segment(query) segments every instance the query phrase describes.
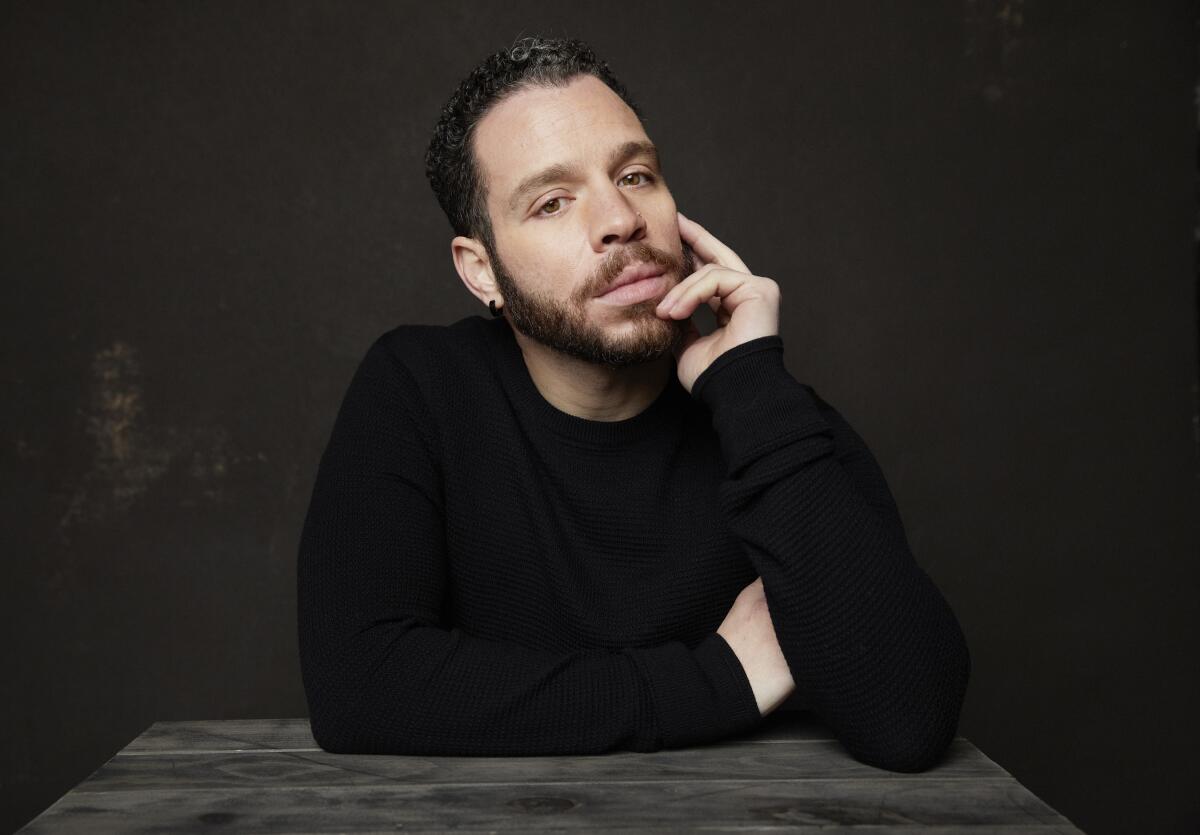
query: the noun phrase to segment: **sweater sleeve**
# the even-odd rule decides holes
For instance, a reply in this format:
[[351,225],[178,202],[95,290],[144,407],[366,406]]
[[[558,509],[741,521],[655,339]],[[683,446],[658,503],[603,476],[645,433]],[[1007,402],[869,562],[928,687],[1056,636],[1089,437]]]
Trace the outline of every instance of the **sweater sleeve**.
[[320,463],[301,537],[297,570],[297,607],[301,670],[314,738],[323,749],[337,753],[457,755],[517,755],[597,753],[612,750],[650,751],[699,744],[741,732],[760,720],[752,690],[735,653],[716,632],[691,648],[679,640],[648,647],[556,653],[471,634],[443,620],[447,574],[438,436],[414,378],[386,342],[386,335],[372,345],[351,381]]
[[691,395],[709,407],[727,469],[720,493],[722,509],[760,575],[777,638],[796,685],[796,695],[826,723],[850,753],[865,764],[896,771],[922,771],[936,763],[954,738],[970,672],[969,652],[960,625],[944,597],[910,552],[898,510],[877,463],[863,441],[835,409],[821,399],[811,387],[798,383],[784,367],[782,337],[774,335],[748,341],[722,354],[695,381]]

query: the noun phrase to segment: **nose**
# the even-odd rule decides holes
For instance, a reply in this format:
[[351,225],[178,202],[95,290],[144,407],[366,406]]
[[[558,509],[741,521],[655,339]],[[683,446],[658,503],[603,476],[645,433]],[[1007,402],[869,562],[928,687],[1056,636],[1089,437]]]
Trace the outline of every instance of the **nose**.
[[623,191],[618,187],[610,183],[607,187],[597,192],[593,204],[590,231],[591,241],[594,251],[601,252],[614,244],[625,243],[643,238],[646,231],[646,222]]

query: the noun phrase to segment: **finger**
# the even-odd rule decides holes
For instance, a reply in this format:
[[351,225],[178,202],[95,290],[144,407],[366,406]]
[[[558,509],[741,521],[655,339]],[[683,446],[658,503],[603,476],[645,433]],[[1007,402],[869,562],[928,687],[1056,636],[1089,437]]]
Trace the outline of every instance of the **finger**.
[[699,224],[684,216],[681,212],[677,212],[681,237],[690,244],[697,255],[707,263],[715,263],[726,268],[750,274],[749,269],[733,250],[723,243]]
[[660,310],[668,310],[679,297],[690,287],[702,280],[704,276],[715,270],[723,268],[715,264],[706,264],[669,289],[656,307]]
[[747,300],[765,295],[769,292],[765,284],[771,280],[723,269],[715,269],[698,276],[697,280],[675,289],[664,298],[667,302],[664,308],[673,319],[691,315],[698,305],[714,297],[718,298],[723,309],[730,313]]

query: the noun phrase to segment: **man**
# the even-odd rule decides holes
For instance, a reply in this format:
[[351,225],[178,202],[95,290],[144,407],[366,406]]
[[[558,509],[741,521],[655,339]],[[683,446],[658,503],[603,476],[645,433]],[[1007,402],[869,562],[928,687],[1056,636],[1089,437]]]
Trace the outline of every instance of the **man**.
[[[427,155],[427,175],[454,229],[452,259],[464,286],[493,312],[445,326],[399,326],[374,341],[353,378],[323,455],[302,537],[297,574],[301,662],[314,737],[333,752],[508,755],[649,751],[703,743],[745,732],[788,699],[816,712],[857,759],[882,768],[913,772],[934,765],[954,737],[969,675],[969,654],[955,615],[910,553],[895,504],[870,450],[836,410],[785,370],[779,326],[780,285],[754,275],[730,248],[676,210],[658,155],[626,90],[584,44],[531,37],[489,57],[466,78],[444,109]],[[702,303],[715,312],[717,328],[702,336],[690,319]]]

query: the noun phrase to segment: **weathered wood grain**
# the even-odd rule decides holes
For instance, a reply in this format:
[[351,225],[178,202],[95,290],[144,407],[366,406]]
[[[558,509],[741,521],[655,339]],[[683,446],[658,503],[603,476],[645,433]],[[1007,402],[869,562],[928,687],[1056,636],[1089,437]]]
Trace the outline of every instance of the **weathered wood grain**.
[[203,720],[155,722],[122,750],[121,754],[170,751],[206,752],[257,749],[301,749],[320,750],[311,733],[308,719],[248,719],[244,720]]
[[1069,825],[1061,816],[1013,780],[980,778],[973,781],[930,779],[735,780],[605,783],[581,782],[549,785],[450,783],[355,787],[326,787],[145,790],[91,793],[71,792],[30,824],[27,832],[183,832],[223,825],[234,831],[277,832],[355,832],[404,829],[484,829],[500,831],[533,831],[545,828],[609,830],[640,826],[677,830],[700,826],[779,828],[801,825],[831,827],[890,826]]
[[[81,792],[185,788],[366,785],[456,783],[553,783],[586,780],[597,783],[626,781],[806,779],[813,778],[882,779],[910,780],[924,776],[889,772],[867,766],[846,755],[835,741],[816,741],[800,744],[768,746],[747,744],[713,750],[704,748],[646,753],[617,753],[586,757],[432,757],[329,754],[323,751],[285,752],[252,751],[191,756],[171,754],[116,755],[75,790]],[[964,739],[955,742],[943,763],[923,774],[947,778],[999,777],[995,765]]]
[[315,745],[306,719],[180,721],[156,723],[21,831],[30,833],[181,832],[221,830],[260,833],[486,831],[588,832],[749,831],[780,829],[803,832],[942,833],[1003,833],[1013,835],[1080,832],[964,738],[957,738],[939,766],[917,775],[879,770],[855,761],[819,721],[807,713],[776,713],[750,734],[707,746],[650,753],[621,752],[575,757],[438,757],[329,754]]

